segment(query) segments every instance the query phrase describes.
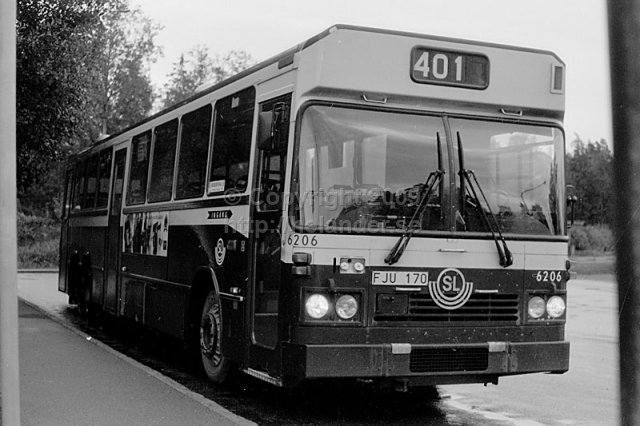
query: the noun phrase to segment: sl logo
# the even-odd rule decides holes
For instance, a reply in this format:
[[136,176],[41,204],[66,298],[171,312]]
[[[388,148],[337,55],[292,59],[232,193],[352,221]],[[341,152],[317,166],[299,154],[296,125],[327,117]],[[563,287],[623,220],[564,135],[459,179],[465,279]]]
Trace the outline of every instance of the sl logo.
[[473,290],[473,283],[466,281],[462,272],[454,268],[447,268],[440,273],[436,281],[429,281],[429,291],[434,302],[440,307],[447,310],[454,310],[463,306],[469,299]]
[[222,266],[223,263],[225,258],[226,252],[226,248],[224,242],[222,238],[219,238],[215,247],[214,251],[215,255],[215,259],[218,266]]

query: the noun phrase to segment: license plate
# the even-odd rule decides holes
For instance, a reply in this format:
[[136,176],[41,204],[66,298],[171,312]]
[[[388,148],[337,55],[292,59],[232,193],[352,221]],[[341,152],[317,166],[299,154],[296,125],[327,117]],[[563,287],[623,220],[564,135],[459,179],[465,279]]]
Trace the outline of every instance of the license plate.
[[429,273],[421,271],[372,271],[372,285],[379,285],[402,286],[426,286],[429,282]]

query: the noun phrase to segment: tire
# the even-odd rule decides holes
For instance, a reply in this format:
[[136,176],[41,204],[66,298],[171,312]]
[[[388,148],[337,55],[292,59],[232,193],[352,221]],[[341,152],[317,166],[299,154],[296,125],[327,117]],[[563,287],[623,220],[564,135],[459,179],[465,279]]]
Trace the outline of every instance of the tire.
[[221,346],[222,326],[220,303],[216,292],[212,289],[204,299],[199,322],[200,361],[206,376],[212,381],[219,384],[224,383],[229,376],[230,366],[230,361],[223,355]]

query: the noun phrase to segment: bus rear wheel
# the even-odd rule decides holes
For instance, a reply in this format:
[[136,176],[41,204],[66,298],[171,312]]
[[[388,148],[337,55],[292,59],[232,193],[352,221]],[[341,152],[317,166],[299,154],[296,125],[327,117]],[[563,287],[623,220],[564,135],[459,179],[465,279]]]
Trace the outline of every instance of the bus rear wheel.
[[222,328],[221,313],[219,301],[216,292],[212,290],[208,294],[204,301],[200,319],[199,333],[200,339],[200,357],[203,368],[208,378],[216,383],[222,383],[227,379],[230,368],[230,363],[223,354],[221,344]]

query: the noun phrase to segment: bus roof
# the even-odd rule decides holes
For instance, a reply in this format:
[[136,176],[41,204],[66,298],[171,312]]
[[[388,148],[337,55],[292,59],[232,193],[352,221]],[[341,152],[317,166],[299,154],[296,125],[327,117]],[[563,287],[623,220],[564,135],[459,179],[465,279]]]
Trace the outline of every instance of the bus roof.
[[550,56],[564,66],[564,63],[554,52],[538,49],[463,39],[446,37],[417,33],[359,26],[344,24],[335,24],[320,33],[293,47],[220,82],[212,85],[198,92],[187,98],[111,135],[95,141],[85,149],[78,153],[79,154],[106,143],[138,126],[142,125],[195,100],[207,95],[262,69],[277,63],[279,68],[283,68],[293,63],[295,55],[314,45],[321,40],[338,31],[352,31],[382,34],[414,38],[426,40],[445,42],[475,46],[517,51],[546,55]]

